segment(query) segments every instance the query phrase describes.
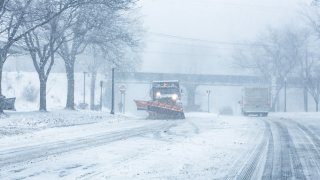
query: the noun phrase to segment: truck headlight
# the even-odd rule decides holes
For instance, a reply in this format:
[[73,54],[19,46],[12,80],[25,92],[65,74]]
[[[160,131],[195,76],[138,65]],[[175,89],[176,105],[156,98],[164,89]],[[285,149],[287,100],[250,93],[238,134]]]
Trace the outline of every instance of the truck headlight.
[[161,93],[159,92],[158,93],[157,91],[156,96],[158,99],[161,95]]
[[176,101],[178,99],[178,95],[177,94],[173,94],[175,95],[172,95],[172,100]]

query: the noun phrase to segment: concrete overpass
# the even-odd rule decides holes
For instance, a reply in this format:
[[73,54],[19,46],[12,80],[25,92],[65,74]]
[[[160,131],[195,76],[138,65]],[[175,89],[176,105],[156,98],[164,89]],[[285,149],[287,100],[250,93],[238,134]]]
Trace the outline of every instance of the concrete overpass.
[[[149,84],[155,80],[179,80],[182,86],[187,92],[187,97],[188,103],[185,109],[195,110],[199,107],[195,103],[195,94],[198,86],[204,85],[209,86],[239,86],[243,87],[250,86],[270,86],[271,82],[262,77],[256,76],[248,76],[226,75],[219,75],[197,74],[189,74],[167,73],[159,73],[137,72],[115,72],[115,82],[121,84],[121,83],[126,84],[130,83],[139,84]],[[299,79],[295,78],[288,78],[288,87],[301,87],[300,82],[299,84]]]

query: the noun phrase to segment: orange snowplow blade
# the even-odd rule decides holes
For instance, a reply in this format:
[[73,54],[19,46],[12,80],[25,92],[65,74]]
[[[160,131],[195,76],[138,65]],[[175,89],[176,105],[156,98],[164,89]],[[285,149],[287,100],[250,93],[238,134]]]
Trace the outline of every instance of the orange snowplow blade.
[[149,112],[149,118],[154,119],[160,119],[164,118],[175,119],[183,119],[185,118],[183,108],[175,104],[168,104],[156,101],[143,101],[135,100],[135,102],[137,106],[137,110],[143,110]]

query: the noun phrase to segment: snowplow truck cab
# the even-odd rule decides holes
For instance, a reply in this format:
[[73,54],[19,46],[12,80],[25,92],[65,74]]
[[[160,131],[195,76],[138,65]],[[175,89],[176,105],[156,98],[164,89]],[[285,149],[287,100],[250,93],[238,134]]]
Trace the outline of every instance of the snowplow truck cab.
[[140,101],[136,100],[137,109],[140,110],[144,110],[148,112],[149,114],[149,119],[184,119],[185,117],[181,101],[181,93],[180,88],[179,81],[153,81],[152,86],[150,91],[151,101]]

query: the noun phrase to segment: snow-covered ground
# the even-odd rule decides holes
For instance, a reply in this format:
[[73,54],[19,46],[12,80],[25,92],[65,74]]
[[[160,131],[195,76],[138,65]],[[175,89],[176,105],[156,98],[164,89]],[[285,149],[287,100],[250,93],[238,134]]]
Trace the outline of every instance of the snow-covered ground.
[[11,113],[9,118],[0,120],[0,179],[284,179],[318,179],[320,175],[320,134],[318,122],[320,114],[316,113],[310,114],[305,113],[273,114],[268,118],[232,116],[222,116],[205,113],[188,113],[186,120],[147,120],[138,117],[117,115],[112,117],[105,112],[75,111],[55,111],[47,113]]
[[[3,94],[7,97],[16,97],[16,108],[19,112],[23,111],[27,112],[30,111],[34,111],[38,110],[39,106],[39,86],[40,86],[37,73],[35,72],[4,72],[3,77],[3,88],[2,86]],[[48,110],[64,109],[65,105],[67,96],[67,81],[65,73],[51,73],[48,80],[47,87],[47,106]],[[75,104],[77,105],[83,102],[84,89],[83,88],[83,73],[75,73]],[[86,76],[86,95],[86,102],[89,102],[90,78],[89,76]],[[100,89],[96,87],[96,104],[100,103],[99,102]],[[97,79],[97,83],[98,82],[103,79],[99,75]]]
[[[9,128],[6,132],[2,130],[0,141],[1,177],[5,179],[54,179],[58,178],[69,179],[103,179],[107,178],[116,179],[126,179],[135,178],[140,179],[161,178],[172,178],[189,179],[205,177],[224,177],[227,173],[234,160],[240,158],[238,153],[246,153],[254,144],[254,139],[259,137],[259,129],[263,128],[263,124],[244,118],[222,117],[212,114],[204,114],[198,113],[188,114],[187,120],[168,121],[164,120],[146,120],[133,117],[117,116],[113,117],[100,112],[74,112],[59,111],[47,113],[12,113],[10,118],[3,119],[1,123],[1,129]],[[248,126],[251,130],[247,131]]]

